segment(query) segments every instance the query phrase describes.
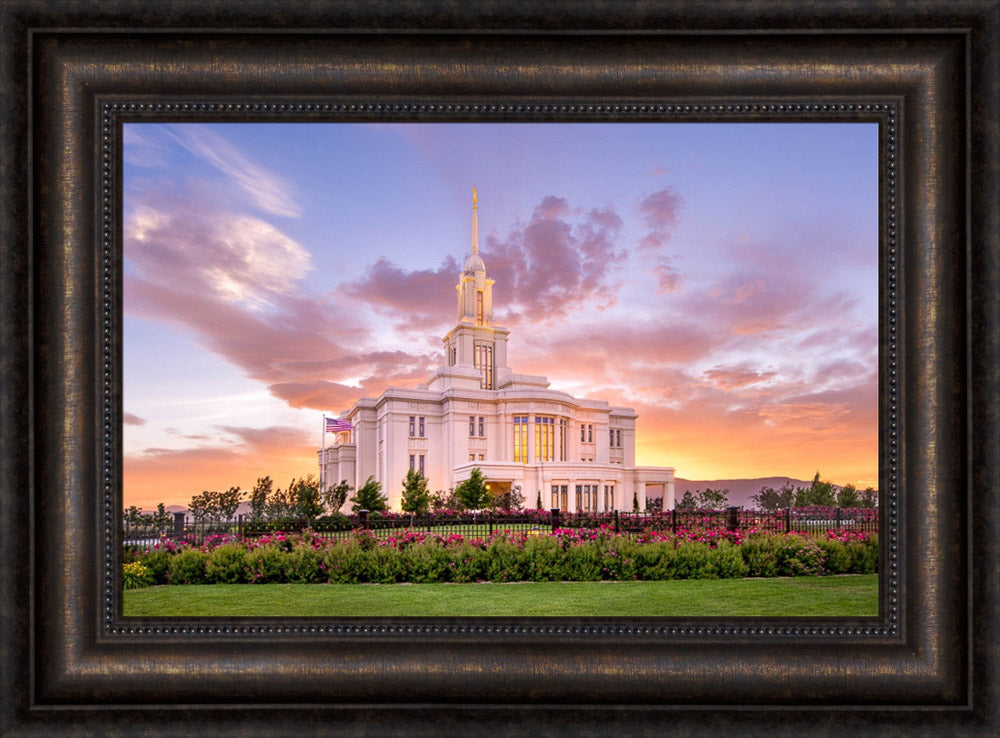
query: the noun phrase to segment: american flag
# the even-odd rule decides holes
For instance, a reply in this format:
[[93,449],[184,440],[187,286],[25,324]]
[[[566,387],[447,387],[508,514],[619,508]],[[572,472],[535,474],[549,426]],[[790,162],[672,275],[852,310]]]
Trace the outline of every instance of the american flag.
[[335,432],[348,431],[353,429],[353,425],[346,421],[336,418],[326,418],[326,432]]

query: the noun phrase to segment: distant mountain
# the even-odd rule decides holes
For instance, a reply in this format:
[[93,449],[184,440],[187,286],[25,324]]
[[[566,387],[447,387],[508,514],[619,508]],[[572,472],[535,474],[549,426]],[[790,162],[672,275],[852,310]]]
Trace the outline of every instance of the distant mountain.
[[802,480],[786,477],[768,477],[764,478],[742,479],[700,480],[689,480],[675,477],[675,500],[681,499],[686,491],[690,490],[692,494],[707,488],[715,490],[729,490],[728,501],[730,505],[751,508],[755,507],[754,502],[748,498],[754,495],[758,494],[762,488],[767,487],[778,489],[789,482],[794,487],[811,487],[812,480]]

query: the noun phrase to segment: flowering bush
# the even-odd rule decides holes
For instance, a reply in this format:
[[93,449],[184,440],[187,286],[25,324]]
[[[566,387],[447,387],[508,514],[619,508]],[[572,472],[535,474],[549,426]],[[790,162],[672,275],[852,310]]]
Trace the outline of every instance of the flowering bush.
[[134,589],[148,586],[152,583],[152,578],[147,567],[137,560],[123,565],[123,589]]

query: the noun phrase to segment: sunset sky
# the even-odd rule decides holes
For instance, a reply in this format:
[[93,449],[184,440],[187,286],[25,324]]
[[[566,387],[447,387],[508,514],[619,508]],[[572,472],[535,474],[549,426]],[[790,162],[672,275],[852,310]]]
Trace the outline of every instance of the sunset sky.
[[126,124],[124,128],[124,496],[126,505],[186,504],[203,489],[249,488],[265,474],[283,488],[292,478],[316,472],[322,420],[387,387],[420,383],[445,361],[440,340],[456,321],[455,285],[470,244],[471,189],[478,189],[481,252],[494,286],[496,322],[510,328],[509,363],[515,372],[546,375],[553,388],[633,407],[637,412],[637,464],[673,466],[679,478],[706,479],[781,476],[877,486],[877,128],[876,124]]

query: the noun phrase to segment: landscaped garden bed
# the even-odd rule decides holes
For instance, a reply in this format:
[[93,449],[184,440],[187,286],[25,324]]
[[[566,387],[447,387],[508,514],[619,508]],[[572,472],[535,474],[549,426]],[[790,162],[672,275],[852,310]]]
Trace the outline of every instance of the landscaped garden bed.
[[878,571],[878,535],[844,530],[815,534],[781,534],[713,529],[696,529],[674,532],[652,531],[626,537],[603,527],[592,529],[557,529],[551,533],[501,530],[478,538],[406,530],[380,539],[361,529],[345,540],[326,540],[307,531],[292,534],[276,533],[256,539],[216,536],[197,546],[166,541],[149,548],[126,549],[123,555],[123,579],[126,590],[154,584],[359,583],[429,583],[591,581],[647,581],[867,574]]

